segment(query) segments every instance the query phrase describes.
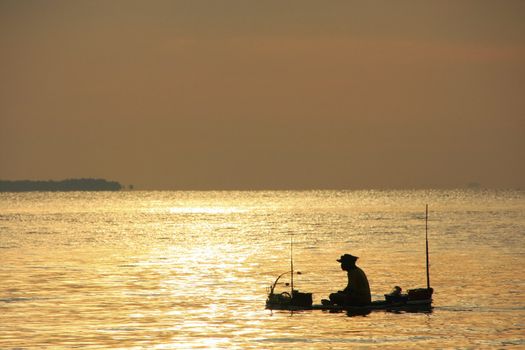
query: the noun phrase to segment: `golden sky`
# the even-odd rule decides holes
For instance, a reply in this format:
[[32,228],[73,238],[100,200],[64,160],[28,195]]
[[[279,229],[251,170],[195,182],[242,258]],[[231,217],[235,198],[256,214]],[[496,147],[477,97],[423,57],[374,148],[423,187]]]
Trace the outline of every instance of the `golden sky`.
[[102,177],[145,189],[318,189],[462,187],[473,181],[487,187],[525,187],[525,0],[336,1],[262,1],[248,0],[150,1],[116,0],[36,1],[0,0],[0,179],[59,179],[77,177]]

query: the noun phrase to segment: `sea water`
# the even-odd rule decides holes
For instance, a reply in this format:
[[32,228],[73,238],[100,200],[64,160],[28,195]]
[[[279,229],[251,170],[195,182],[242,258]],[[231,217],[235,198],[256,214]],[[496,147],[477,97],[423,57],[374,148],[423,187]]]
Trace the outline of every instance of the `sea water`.
[[[525,193],[521,191],[428,191],[139,192],[0,193],[0,349],[46,349],[94,348],[115,349],[234,348],[305,348],[334,349],[385,346],[389,348],[525,348]],[[294,268],[302,273],[294,279],[295,288],[314,294],[314,303],[345,287],[347,276],[336,261],[344,252],[359,256],[358,264],[368,275],[373,299],[382,299],[396,284],[405,289],[426,287],[425,248],[425,204],[429,206],[428,232],[430,259],[430,283],[434,290],[434,309],[419,313],[377,311],[360,315],[319,311],[273,311],[265,309],[266,290],[278,275],[290,269],[290,243],[293,239]],[[289,279],[286,274],[276,290],[287,291]]]

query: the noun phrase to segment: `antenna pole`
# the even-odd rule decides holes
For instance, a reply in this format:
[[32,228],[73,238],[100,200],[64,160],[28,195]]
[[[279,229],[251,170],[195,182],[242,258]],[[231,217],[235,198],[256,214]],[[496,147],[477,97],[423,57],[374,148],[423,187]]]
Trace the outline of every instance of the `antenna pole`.
[[426,251],[426,269],[427,285],[427,289],[430,289],[429,267],[429,258],[428,239],[428,203],[426,206],[425,225],[425,231]]
[[291,276],[291,292],[290,294],[293,298],[294,282],[294,276],[293,257],[293,233],[291,233],[290,236],[290,258]]

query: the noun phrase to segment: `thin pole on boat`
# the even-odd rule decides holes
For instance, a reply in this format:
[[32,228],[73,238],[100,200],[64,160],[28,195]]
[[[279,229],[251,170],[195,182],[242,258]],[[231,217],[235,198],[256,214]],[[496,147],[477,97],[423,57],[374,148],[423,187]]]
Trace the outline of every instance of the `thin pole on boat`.
[[294,282],[294,275],[293,256],[293,233],[291,233],[290,236],[290,257],[291,275],[291,291],[290,295],[293,296]]
[[426,206],[425,225],[425,230],[426,250],[426,269],[427,285],[427,289],[430,289],[429,267],[429,257],[428,238],[428,203]]

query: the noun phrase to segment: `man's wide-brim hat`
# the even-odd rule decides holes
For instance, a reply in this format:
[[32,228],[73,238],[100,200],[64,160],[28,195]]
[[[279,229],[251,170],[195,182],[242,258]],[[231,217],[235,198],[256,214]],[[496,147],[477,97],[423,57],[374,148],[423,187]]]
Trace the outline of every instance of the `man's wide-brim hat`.
[[354,262],[359,258],[350,254],[345,254],[341,256],[339,260],[338,258],[337,261],[342,263],[343,262]]

